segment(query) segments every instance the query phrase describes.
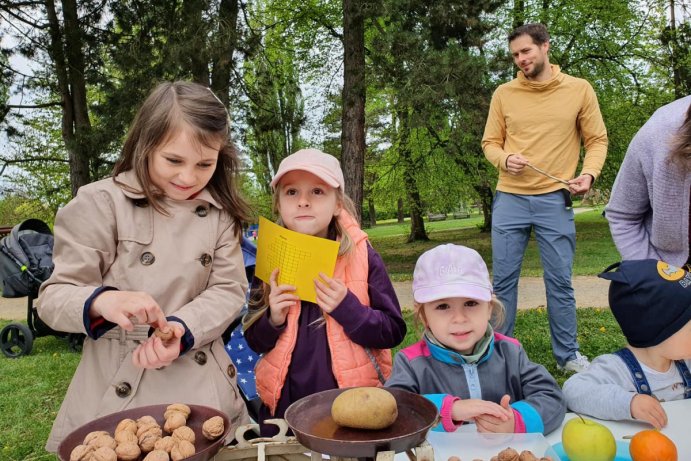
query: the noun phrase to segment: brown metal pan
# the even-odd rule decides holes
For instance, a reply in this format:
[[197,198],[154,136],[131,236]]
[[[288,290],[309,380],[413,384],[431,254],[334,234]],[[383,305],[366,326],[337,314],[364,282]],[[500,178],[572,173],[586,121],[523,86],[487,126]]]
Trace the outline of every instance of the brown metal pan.
[[398,407],[398,417],[392,425],[382,430],[361,430],[338,426],[331,417],[331,407],[335,398],[346,389],[333,389],[310,395],[291,404],[285,414],[285,419],[300,443],[315,452],[332,456],[359,458],[374,458],[378,452],[387,451],[402,452],[415,447],[423,442],[429,429],[437,423],[438,413],[436,406],[423,396],[399,389],[386,388],[396,399]]
[[[192,457],[186,458],[186,461],[207,461],[215,455],[223,444],[230,430],[229,418],[225,413],[210,407],[200,405],[186,404],[190,407],[191,411],[186,424],[195,432],[195,453]],[[164,415],[168,403],[134,408],[107,415],[92,421],[74,430],[61,442],[58,448],[58,456],[61,461],[69,461],[71,453],[75,446],[81,444],[85,436],[90,432],[103,430],[109,432],[112,436],[117,425],[122,420],[128,418],[135,420],[141,416],[150,415],[163,427],[165,422]],[[214,441],[207,440],[202,433],[202,426],[205,421],[214,416],[221,416],[224,421],[224,434]],[[145,452],[140,458],[144,458]],[[164,436],[169,434],[164,432]]]

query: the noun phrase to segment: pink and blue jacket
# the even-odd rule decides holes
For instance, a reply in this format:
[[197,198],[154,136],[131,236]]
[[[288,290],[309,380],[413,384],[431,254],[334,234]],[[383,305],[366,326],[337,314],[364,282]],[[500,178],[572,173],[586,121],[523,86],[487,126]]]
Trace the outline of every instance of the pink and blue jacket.
[[559,427],[563,420],[566,409],[561,389],[554,379],[544,367],[529,360],[525,351],[517,340],[495,332],[486,352],[477,363],[469,364],[456,352],[429,342],[426,338],[398,352],[394,358],[393,371],[385,386],[403,389],[423,395],[438,406],[441,417],[440,424],[433,430],[453,432],[464,422],[451,420],[451,409],[454,402],[461,399],[480,399],[499,403],[503,395],[509,394],[515,418],[514,433],[537,432],[547,434]]

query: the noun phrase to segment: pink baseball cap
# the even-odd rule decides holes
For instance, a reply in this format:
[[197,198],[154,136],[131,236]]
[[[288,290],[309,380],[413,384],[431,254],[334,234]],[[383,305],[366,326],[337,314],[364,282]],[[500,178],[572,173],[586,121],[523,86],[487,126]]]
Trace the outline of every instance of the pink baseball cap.
[[271,181],[270,185],[273,189],[285,174],[291,171],[300,170],[314,174],[331,187],[344,189],[344,176],[338,159],[317,149],[302,149],[288,156],[282,160],[276,173]]
[[478,252],[465,246],[450,244],[444,244],[427,251],[419,257],[414,270],[412,287],[414,300],[419,303],[424,303],[447,298],[461,297],[470,298],[482,301],[491,301],[493,292],[486,264]]

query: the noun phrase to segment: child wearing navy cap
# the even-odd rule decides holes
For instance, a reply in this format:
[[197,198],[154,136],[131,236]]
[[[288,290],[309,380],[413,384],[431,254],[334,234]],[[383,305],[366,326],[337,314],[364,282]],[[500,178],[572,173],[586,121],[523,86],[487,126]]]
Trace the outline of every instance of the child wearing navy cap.
[[599,276],[610,281],[609,296],[610,307],[628,343],[626,347],[612,354],[606,354],[595,359],[587,371],[572,376],[565,382],[563,390],[568,408],[572,411],[605,420],[642,420],[659,429],[667,424],[667,415],[659,402],[691,398],[691,285],[691,274],[685,270],[654,259],[625,261],[612,265]]

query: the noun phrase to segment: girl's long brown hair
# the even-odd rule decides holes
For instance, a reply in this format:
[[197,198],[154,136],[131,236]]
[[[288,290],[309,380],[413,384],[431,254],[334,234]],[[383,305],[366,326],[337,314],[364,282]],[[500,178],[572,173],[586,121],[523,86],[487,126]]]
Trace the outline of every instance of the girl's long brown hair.
[[691,105],[689,105],[686,114],[685,120],[679,129],[673,141],[669,157],[671,161],[679,165],[686,171],[691,171]]
[[[250,294],[250,298],[248,304],[248,312],[243,320],[243,329],[247,328],[260,318],[265,313],[269,306],[270,285],[264,281],[260,287],[253,289]],[[340,241],[338,256],[340,257],[351,253],[354,248],[354,243],[349,234],[341,226],[336,217],[333,217],[329,225],[328,238]],[[357,219],[357,214],[355,206],[352,200],[340,187],[337,191],[339,201],[343,209]],[[279,217],[276,222],[283,226],[280,216],[278,197],[279,197],[280,183],[276,185],[276,191],[273,195],[272,199],[274,212]]]
[[[230,118],[225,107],[209,88],[192,82],[177,81],[159,84],[146,99],[136,115],[125,140],[120,157],[113,170],[114,177],[123,172],[133,169],[143,190],[138,192],[143,193],[156,210],[165,214],[166,212],[161,201],[162,195],[151,182],[148,167],[148,159],[156,149],[168,141],[175,132],[184,124],[194,131],[196,139],[200,144],[209,147],[221,144],[216,168],[206,187],[212,195],[230,215],[234,223],[234,233],[239,239],[242,234],[242,223],[247,221],[250,215],[250,208],[239,193],[237,177],[239,166],[237,151],[230,138]],[[123,183],[118,183],[121,187],[125,187]]]

